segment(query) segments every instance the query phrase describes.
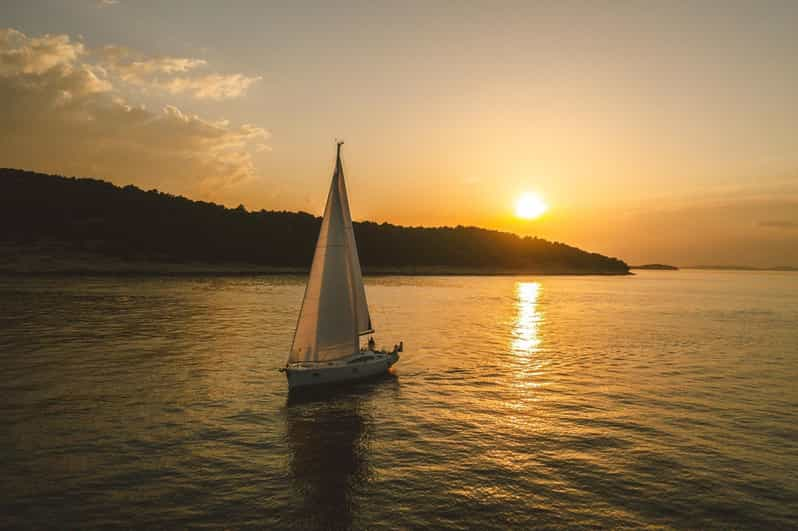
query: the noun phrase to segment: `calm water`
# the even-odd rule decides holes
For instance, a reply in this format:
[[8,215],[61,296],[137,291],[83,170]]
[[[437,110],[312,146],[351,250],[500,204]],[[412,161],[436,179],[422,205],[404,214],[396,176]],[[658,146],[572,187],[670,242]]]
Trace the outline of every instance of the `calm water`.
[[275,370],[284,363],[305,284],[301,277],[86,278],[0,278],[0,478],[2,527],[128,527],[397,528],[434,527],[473,528],[609,526],[724,527],[791,527],[798,522],[798,273],[644,272],[630,278],[572,277],[391,277],[366,279],[379,344],[405,341],[406,348],[393,376],[317,399],[287,400],[285,378]]

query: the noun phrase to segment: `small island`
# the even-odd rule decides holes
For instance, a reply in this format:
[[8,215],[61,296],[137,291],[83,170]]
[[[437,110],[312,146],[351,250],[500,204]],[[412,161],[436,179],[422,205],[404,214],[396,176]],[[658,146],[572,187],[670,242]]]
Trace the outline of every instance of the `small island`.
[[632,266],[631,265],[630,269],[646,270],[654,270],[675,271],[680,269],[677,267],[672,265],[662,264],[654,263],[656,264],[648,264]]
[[[58,176],[13,169],[0,169],[0,273],[262,274],[307,272],[311,263],[321,219],[308,213],[264,210],[249,212],[243,205],[235,209],[152,190],[145,191],[133,186],[120,187],[101,180]],[[560,275],[628,275],[629,267],[622,260],[588,252],[566,244],[475,227],[408,227],[366,221],[353,223],[362,268],[365,274],[458,275],[549,274]]]

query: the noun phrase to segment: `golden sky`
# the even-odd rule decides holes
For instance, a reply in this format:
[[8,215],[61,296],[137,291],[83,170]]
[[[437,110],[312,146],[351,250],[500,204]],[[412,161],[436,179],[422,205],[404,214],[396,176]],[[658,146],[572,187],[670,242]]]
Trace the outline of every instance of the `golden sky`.
[[[636,263],[798,265],[798,80],[798,2],[454,2],[292,3],[185,1],[168,2],[75,0],[4,3],[0,12],[0,166],[93,177],[254,209],[306,210],[320,215],[332,168],[335,138],[346,139],[344,154],[354,218],[410,225],[476,225],[555,239]],[[518,220],[513,214],[516,199],[525,192],[539,193],[551,208],[538,220]]]

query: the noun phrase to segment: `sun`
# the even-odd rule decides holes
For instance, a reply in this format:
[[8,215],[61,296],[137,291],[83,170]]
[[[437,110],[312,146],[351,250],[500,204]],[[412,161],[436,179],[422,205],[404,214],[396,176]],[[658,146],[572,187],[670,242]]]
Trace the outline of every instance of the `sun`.
[[516,208],[515,212],[517,217],[524,219],[535,219],[541,216],[547,211],[548,207],[544,201],[539,195],[532,193],[525,193],[519,197],[516,203]]

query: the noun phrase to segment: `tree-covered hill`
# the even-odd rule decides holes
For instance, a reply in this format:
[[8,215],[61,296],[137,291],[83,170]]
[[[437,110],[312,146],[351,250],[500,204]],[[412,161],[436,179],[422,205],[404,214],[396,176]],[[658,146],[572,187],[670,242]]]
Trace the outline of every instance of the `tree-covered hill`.
[[[120,187],[95,179],[71,178],[11,169],[0,169],[0,243],[8,248],[23,249],[42,243],[57,243],[61,249],[124,260],[162,262],[241,263],[263,266],[309,269],[321,219],[303,212],[270,211],[248,212],[242,207],[234,209],[155,191],[144,191],[133,186]],[[626,274],[629,267],[620,260],[537,238],[471,227],[439,228],[403,227],[385,223],[361,222],[353,224],[362,265],[366,271],[454,271],[505,272]]]

